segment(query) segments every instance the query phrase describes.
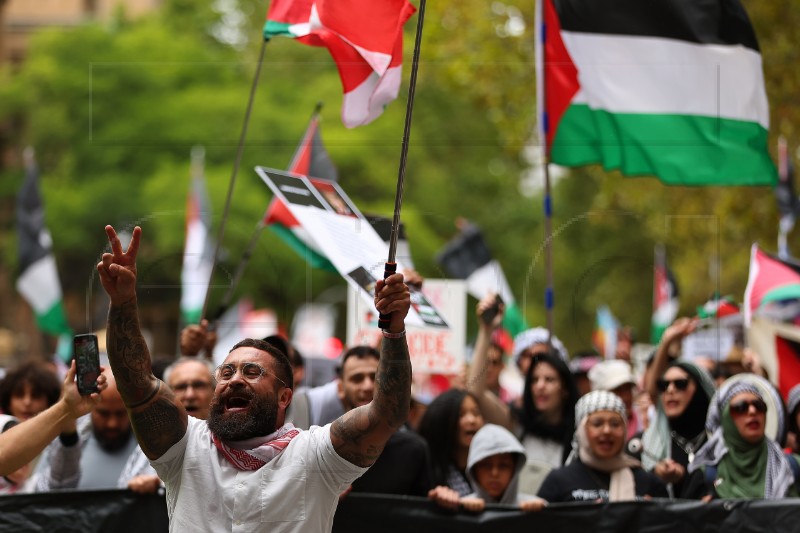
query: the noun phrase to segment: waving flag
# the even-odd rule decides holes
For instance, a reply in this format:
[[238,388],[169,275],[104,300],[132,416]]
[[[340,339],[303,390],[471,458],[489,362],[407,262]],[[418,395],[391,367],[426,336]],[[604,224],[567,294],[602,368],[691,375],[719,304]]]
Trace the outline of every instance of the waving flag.
[[655,254],[653,300],[653,311],[651,329],[651,340],[652,344],[658,344],[665,330],[676,318],[679,308],[677,283],[667,266],[665,254],[663,247],[657,246]]
[[211,235],[211,206],[206,189],[203,171],[203,160],[204,152],[201,147],[192,150],[192,184],[187,198],[186,219],[186,239],[183,258],[182,276],[181,313],[184,324],[195,324],[200,322],[214,260],[214,247]]
[[280,35],[295,38],[304,44],[328,48],[337,66],[344,92],[342,119],[346,127],[351,128],[369,123],[382,114],[383,108],[397,97],[401,80],[403,25],[417,10],[406,0],[272,0],[264,29],[265,39]]
[[583,0],[540,0],[544,28],[537,57],[539,61],[539,100],[544,111],[540,125],[552,162],[567,166],[601,163],[606,170],[617,169],[627,176],[654,175],[669,185],[774,185],[777,179],[775,167],[767,152],[768,108],[758,42],[746,13],[737,0],[617,0],[602,2]]
[[769,303],[800,299],[800,265],[784,260],[779,259],[760,250],[758,245],[754,243],[751,249],[751,255],[749,275],[744,297],[744,313],[745,325],[749,326],[755,313]]
[[528,328],[520,308],[517,305],[501,266],[493,257],[478,227],[467,222],[461,227],[461,232],[448,242],[437,254],[436,260],[449,275],[455,278],[466,280],[468,293],[479,300],[491,293],[500,294],[505,306],[505,314],[502,325],[512,337]]
[[[73,334],[68,324],[63,305],[62,293],[55,260],[52,250],[52,239],[45,225],[44,208],[39,188],[39,174],[32,150],[28,149],[25,154],[26,166],[26,176],[22,186],[18,193],[16,207],[18,246],[20,274],[16,283],[17,289],[33,309],[38,327],[45,333],[68,338]],[[59,354],[66,359],[70,357],[71,346],[68,350],[59,349]]]

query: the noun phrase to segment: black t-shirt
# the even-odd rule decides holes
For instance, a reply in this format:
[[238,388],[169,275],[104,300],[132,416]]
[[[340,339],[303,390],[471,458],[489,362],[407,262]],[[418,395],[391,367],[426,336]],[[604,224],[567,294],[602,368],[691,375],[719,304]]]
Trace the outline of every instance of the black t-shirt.
[[[551,503],[585,501],[594,502],[598,500],[609,501],[610,474],[592,469],[583,464],[579,459],[566,466],[552,471],[544,481],[537,495]],[[636,496],[667,497],[666,488],[658,477],[638,467],[633,467],[635,487]]]
[[352,483],[352,492],[390,494],[419,496],[426,497],[432,486],[432,479],[431,468],[428,446],[424,439],[412,431],[401,429],[391,436],[382,453],[374,464],[359,478]]

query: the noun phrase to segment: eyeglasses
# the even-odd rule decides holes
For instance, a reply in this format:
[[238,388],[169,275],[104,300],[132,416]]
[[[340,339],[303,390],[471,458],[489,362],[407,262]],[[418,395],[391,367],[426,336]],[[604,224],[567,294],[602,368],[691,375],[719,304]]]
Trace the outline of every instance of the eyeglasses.
[[656,385],[660,392],[666,392],[671,383],[678,391],[683,391],[687,390],[689,383],[689,378],[682,378],[681,379],[669,380],[661,379],[657,380]]
[[763,400],[759,399],[753,400],[742,400],[729,404],[730,414],[743,415],[748,412],[751,406],[755,408],[756,412],[763,414],[767,412],[767,405]]
[[264,374],[268,373],[274,376],[278,381],[282,383],[284,387],[287,387],[286,383],[274,374],[269,372],[259,364],[251,362],[245,362],[237,366],[233,364],[224,364],[219,366],[215,371],[215,378],[218,383],[223,383],[232,380],[238,370],[241,374],[242,378],[251,383],[255,383],[259,381]]
[[190,388],[197,390],[205,390],[211,388],[211,383],[202,381],[192,381],[190,382],[185,382],[179,383],[173,386],[171,390],[178,392],[182,392]]

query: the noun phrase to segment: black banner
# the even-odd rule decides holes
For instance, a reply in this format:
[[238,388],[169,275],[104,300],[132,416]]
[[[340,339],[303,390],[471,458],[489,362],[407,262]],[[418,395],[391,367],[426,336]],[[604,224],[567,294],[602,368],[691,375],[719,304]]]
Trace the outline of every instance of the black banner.
[[[724,532],[728,533],[796,531],[800,511],[800,499],[787,499],[775,501],[755,500],[738,500],[716,501],[706,504],[698,502],[672,502],[665,500],[604,504],[554,504],[538,513],[524,513],[510,507],[492,506],[481,514],[455,513],[442,510],[423,498],[352,494],[341,501],[336,513],[333,531],[339,533],[401,533],[496,532],[509,533],[537,531],[588,531],[602,533],[667,533]],[[121,490],[103,491],[64,491],[40,494],[0,496],[0,531],[19,532],[152,532],[168,532],[168,521],[164,496],[142,496]]]

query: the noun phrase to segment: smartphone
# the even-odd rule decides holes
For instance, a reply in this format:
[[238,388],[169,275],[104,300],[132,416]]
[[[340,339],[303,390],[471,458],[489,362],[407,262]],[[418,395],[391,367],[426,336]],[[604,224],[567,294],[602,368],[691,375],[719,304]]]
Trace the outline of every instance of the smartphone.
[[491,323],[499,312],[500,305],[504,303],[499,293],[495,298],[493,304],[481,313],[481,320],[487,325]]
[[73,340],[74,356],[76,363],[77,389],[81,395],[88,395],[99,391],[97,384],[97,380],[100,374],[99,350],[98,345],[97,336],[93,334],[82,334],[74,336]]

